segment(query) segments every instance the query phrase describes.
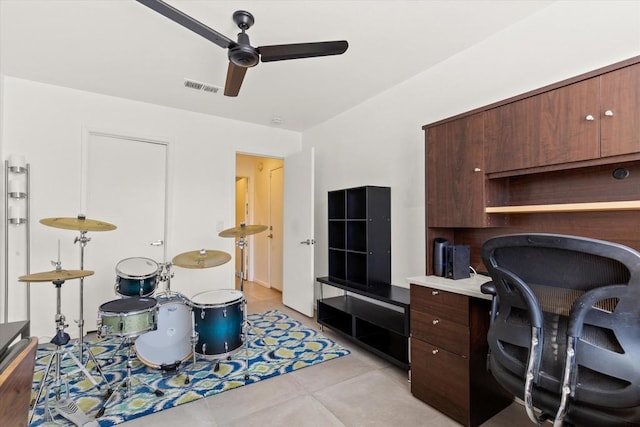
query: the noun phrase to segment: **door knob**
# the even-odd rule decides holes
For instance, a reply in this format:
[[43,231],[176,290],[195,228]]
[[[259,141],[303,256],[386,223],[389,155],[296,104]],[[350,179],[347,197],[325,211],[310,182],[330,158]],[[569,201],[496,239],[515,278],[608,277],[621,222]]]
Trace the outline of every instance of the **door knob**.
[[268,234],[267,237],[269,238],[273,238],[273,234]]
[[305,241],[301,241],[300,244],[312,245],[315,244],[315,240],[313,239],[306,239]]
[[163,240],[159,240],[155,241],[149,244],[152,246],[161,246],[165,243],[164,242]]

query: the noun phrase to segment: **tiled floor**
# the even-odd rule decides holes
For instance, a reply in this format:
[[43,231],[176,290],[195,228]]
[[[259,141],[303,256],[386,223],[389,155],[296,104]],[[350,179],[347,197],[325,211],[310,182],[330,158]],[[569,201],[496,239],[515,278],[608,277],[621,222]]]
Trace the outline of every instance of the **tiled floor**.
[[[324,334],[350,349],[352,354],[341,358],[226,392],[125,423],[125,427],[152,426],[214,427],[219,426],[319,426],[419,426],[452,427],[458,424],[412,396],[406,373],[385,361],[367,352],[325,328]],[[315,329],[320,329],[316,321],[283,306],[280,293],[249,282],[245,282],[244,292],[249,312],[262,312],[272,309],[277,309]],[[484,424],[483,427],[500,427],[527,426],[529,422],[523,408],[516,402]]]

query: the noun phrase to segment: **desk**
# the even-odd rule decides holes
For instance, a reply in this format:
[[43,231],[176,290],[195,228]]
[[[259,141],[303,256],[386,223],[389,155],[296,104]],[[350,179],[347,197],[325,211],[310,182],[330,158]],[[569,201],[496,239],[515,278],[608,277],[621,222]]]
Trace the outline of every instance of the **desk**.
[[18,321],[5,323],[0,324],[0,356],[7,350],[10,345],[19,335],[23,338],[28,338],[30,334],[30,325],[29,321]]
[[512,399],[496,382],[486,368],[486,359],[488,351],[487,334],[489,327],[490,297],[480,292],[480,286],[490,279],[484,276],[475,276],[461,281],[432,276],[409,277],[411,304],[411,361],[412,375],[411,390],[413,395],[465,426],[476,427],[510,404]]

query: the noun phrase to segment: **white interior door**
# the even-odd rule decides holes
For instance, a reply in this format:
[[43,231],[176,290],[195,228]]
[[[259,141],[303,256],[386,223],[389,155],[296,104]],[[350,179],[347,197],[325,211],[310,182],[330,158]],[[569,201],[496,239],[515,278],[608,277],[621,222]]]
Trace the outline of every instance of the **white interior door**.
[[[100,220],[117,225],[117,230],[105,232],[88,232],[86,236],[92,239],[85,247],[84,268],[95,271],[94,275],[84,279],[84,309],[85,331],[95,330],[99,306],[103,303],[121,297],[113,291],[116,280],[116,266],[126,258],[149,258],[159,265],[165,261],[164,245],[159,242],[165,242],[165,224],[167,149],[166,144],[140,140],[123,136],[89,132],[84,145],[83,174],[85,178],[84,189],[84,212],[88,218]],[[138,276],[147,275],[153,268],[153,263],[143,271],[138,268],[139,263],[134,260],[121,264],[122,273]],[[133,266],[136,271],[130,271]]]
[[284,198],[283,279],[283,304],[310,317],[314,316],[314,242],[314,211],[313,207],[314,195],[314,152],[312,147],[287,157],[284,161]]
[[283,262],[282,258],[283,250],[283,193],[284,177],[283,168],[279,167],[270,171],[270,187],[269,210],[269,235],[270,239],[269,254],[269,283],[272,288],[282,291],[283,287]]

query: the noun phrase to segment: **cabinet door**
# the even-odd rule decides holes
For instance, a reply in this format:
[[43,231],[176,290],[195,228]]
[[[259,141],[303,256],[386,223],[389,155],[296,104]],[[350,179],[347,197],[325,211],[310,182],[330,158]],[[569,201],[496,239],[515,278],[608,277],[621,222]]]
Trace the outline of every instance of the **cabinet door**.
[[426,129],[427,159],[427,221],[429,227],[481,227],[486,225],[487,220],[484,211],[484,189],[483,156],[483,142],[484,126],[482,113],[474,115]]
[[601,151],[603,157],[640,152],[640,64],[636,64],[601,76]]
[[598,158],[600,154],[599,78],[594,78],[546,92],[489,110],[485,114],[485,126],[486,168],[489,173],[571,162]]

